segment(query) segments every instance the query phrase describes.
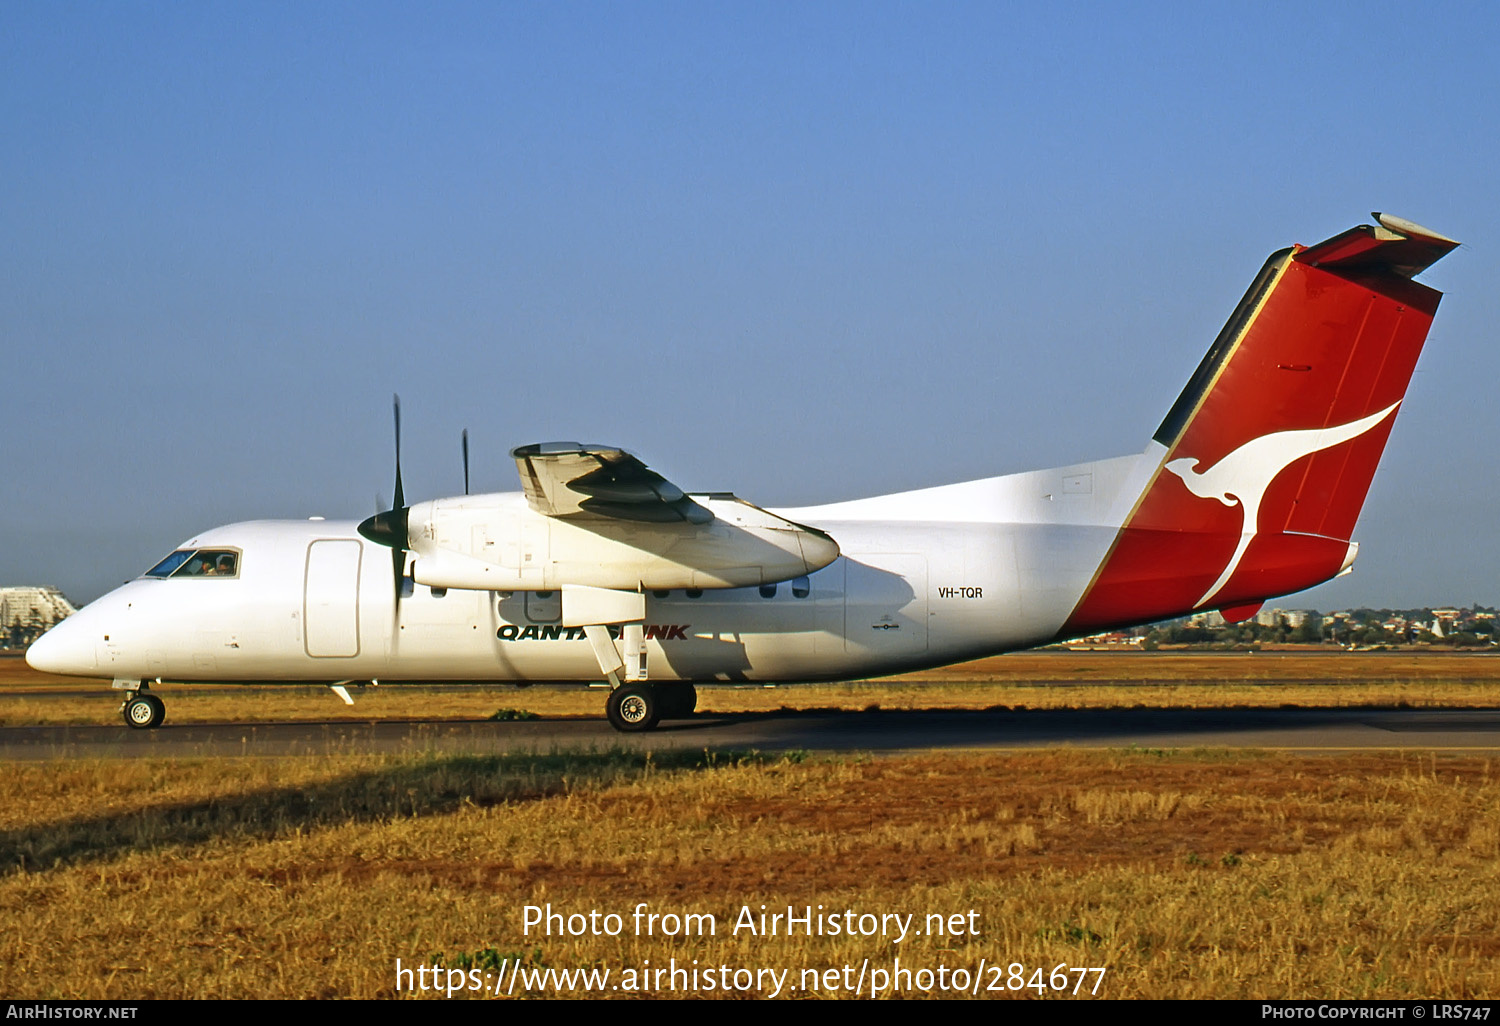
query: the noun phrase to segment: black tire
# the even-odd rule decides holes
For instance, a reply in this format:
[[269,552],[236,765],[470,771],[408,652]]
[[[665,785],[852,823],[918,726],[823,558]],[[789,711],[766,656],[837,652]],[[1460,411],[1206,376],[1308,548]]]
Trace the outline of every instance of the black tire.
[[691,716],[696,710],[697,695],[696,688],[690,683],[656,684],[655,686],[662,709],[660,719],[679,719]]
[[135,729],[153,729],[160,726],[165,720],[165,707],[163,701],[152,694],[138,694],[126,702],[122,710],[123,717],[127,725]]
[[614,728],[622,732],[637,732],[651,730],[657,725],[661,716],[661,700],[650,684],[623,684],[612,690],[608,699],[606,710],[609,721]]

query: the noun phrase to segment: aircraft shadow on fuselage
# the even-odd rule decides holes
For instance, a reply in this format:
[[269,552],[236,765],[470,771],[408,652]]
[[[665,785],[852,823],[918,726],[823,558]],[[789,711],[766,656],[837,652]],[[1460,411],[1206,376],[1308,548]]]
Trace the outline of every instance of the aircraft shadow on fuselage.
[[[737,632],[723,631],[706,634],[701,631],[687,632],[694,607],[712,610],[716,606],[711,592],[701,592],[699,601],[680,598],[668,605],[662,595],[653,594],[649,599],[647,637],[660,640],[660,658],[679,678],[687,679],[710,674],[724,681],[745,681],[751,665],[745,645]],[[581,645],[581,628],[559,628],[562,612],[560,591],[503,593],[497,602],[489,603],[492,633],[505,629],[530,633],[521,637],[539,636],[544,639],[562,636]],[[618,640],[618,627],[611,626],[611,632]],[[514,681],[523,686],[534,682]]]

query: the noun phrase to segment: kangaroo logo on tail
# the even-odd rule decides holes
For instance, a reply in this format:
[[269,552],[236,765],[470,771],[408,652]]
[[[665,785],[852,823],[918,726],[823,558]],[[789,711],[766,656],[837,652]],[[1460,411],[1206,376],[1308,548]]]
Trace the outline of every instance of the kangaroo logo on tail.
[[1279,431],[1250,440],[1226,455],[1202,473],[1196,470],[1199,460],[1192,458],[1175,459],[1166,464],[1166,468],[1181,479],[1190,492],[1198,497],[1216,499],[1227,506],[1241,505],[1243,530],[1238,545],[1219,577],[1194,606],[1201,606],[1207,603],[1228,583],[1258,530],[1258,512],[1263,495],[1280,473],[1299,459],[1361,436],[1389,417],[1401,405],[1399,401],[1367,417],[1342,425],[1325,428]]
[[[1236,613],[1332,579],[1350,565],[1352,533],[1381,455],[1381,445],[1410,382],[1442,294],[1412,278],[1457,246],[1457,242],[1403,220],[1376,213],[1374,225],[1361,225],[1309,247],[1293,246],[1269,257],[1156,431],[1135,479],[1143,483],[1128,512],[1104,525],[1117,530],[1059,632],[1063,639],[1224,606]],[[1308,472],[1285,473],[1294,463]]]

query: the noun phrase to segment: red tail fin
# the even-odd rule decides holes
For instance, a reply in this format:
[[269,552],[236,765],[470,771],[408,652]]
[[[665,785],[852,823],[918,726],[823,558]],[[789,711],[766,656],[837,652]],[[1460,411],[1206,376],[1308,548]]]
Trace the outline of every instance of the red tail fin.
[[1338,574],[1352,557],[1350,536],[1438,304],[1440,293],[1410,279],[1458,244],[1409,222],[1377,214],[1378,227],[1360,226],[1312,247],[1287,249],[1271,256],[1154,437],[1165,448],[1158,467],[1062,633],[1070,635],[1184,614],[1194,609],[1241,607],[1312,586]]

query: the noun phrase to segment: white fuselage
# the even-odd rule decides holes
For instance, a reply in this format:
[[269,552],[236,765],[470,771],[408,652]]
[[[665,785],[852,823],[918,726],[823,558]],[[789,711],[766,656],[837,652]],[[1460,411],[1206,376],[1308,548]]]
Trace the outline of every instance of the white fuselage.
[[362,522],[257,522],[222,527],[193,538],[147,573],[67,619],[32,645],[27,660],[40,670],[110,678],[130,695],[122,711],[132,727],[157,726],[165,711],[147,681],[611,681],[609,716],[619,729],[648,729],[663,715],[692,707],[687,688],[653,690],[648,681],[786,681],[853,678],[933,666],[1209,609],[1243,620],[1271,597],[1300,591],[1349,571],[1356,520],[1441,296],[1411,279],[1458,243],[1402,220],[1376,214],[1377,225],[1360,225],[1314,246],[1283,248],[1266,261],[1142,454],[823,506],[772,512],[726,494],[688,495],[619,447],[554,441],[514,449],[522,492],[405,502],[399,467],[399,403],[393,405],[397,457],[392,506]]
[[[645,593],[645,639],[651,679],[703,682],[837,679],[893,673],[1042,644],[1056,638],[1105,553],[1160,452],[813,508],[777,511],[780,516],[821,529],[837,540],[843,555],[809,576],[758,587],[651,590]],[[187,549],[233,549],[241,555],[233,578],[143,578],[127,583],[69,618],[33,646],[29,659],[39,669],[132,681],[587,681],[600,679],[600,668],[581,629],[562,626],[559,591],[412,587],[395,603],[390,550],[361,538],[353,521],[254,521],[213,529],[183,544]],[[517,507],[518,496],[500,495],[467,500],[473,506]]]

